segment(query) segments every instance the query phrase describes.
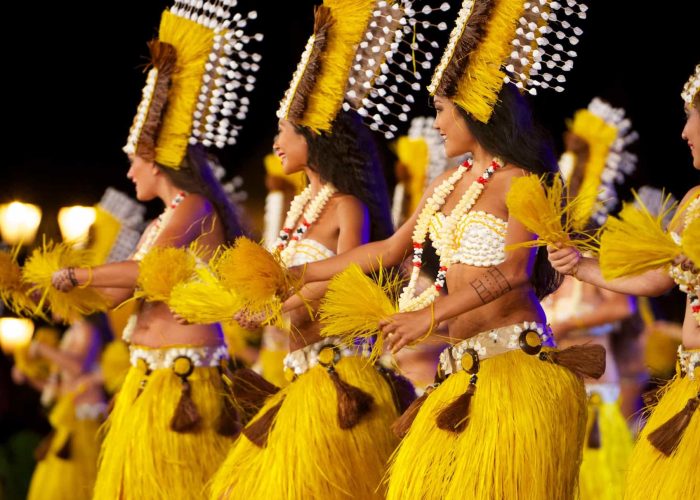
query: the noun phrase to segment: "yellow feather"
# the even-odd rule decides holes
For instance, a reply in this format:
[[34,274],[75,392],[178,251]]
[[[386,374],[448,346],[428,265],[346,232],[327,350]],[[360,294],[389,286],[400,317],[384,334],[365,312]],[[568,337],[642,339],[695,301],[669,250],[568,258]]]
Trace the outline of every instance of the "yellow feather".
[[600,256],[600,265],[603,276],[606,280],[643,273],[649,270],[662,267],[671,262],[681,251],[680,247],[664,229],[663,220],[667,213],[676,206],[670,203],[669,196],[664,201],[659,214],[655,216],[650,213],[635,193],[639,208],[631,204],[625,204],[617,217],[609,217],[602,229]]
[[21,273],[21,269],[17,262],[17,252],[10,253],[4,251],[0,251],[0,300],[4,303],[18,315],[32,315],[35,311],[36,305],[31,299],[27,293],[27,289],[26,285],[22,283]]
[[340,109],[344,98],[347,82],[356,48],[361,41],[371,17],[375,1],[370,0],[324,0],[323,5],[331,9],[331,15],[337,21],[329,28],[327,46],[322,56],[322,64],[313,89],[309,96],[305,112],[300,124],[318,133],[325,131],[330,131],[332,123]]
[[282,314],[282,297],[286,297],[290,289],[296,288],[294,279],[290,275],[287,269],[276,254],[272,254],[262,246],[245,237],[237,238],[234,246],[226,249],[212,259],[210,265],[225,287],[234,291],[240,297],[245,308],[254,313],[263,312],[267,318],[266,324],[285,326],[285,322]]
[[121,221],[99,205],[95,206],[96,216],[95,221],[91,227],[90,250],[94,260],[92,264],[97,265],[106,262],[121,230]]
[[396,151],[399,161],[406,166],[409,174],[408,190],[410,203],[406,213],[412,214],[417,208],[423,193],[425,182],[425,177],[429,161],[429,152],[427,142],[422,138],[412,138],[404,136],[398,139],[396,147]]
[[617,128],[606,123],[603,119],[586,109],[582,109],[576,112],[570,128],[571,132],[585,140],[589,147],[589,158],[585,166],[585,171],[579,192],[582,202],[576,206],[572,216],[575,226],[580,227],[585,226],[597,207],[598,201],[598,195],[601,183],[601,175],[605,167],[608,154],[617,136]]
[[533,174],[525,176],[514,179],[506,198],[506,204],[510,215],[516,218],[530,231],[538,235],[537,239],[507,246],[507,250],[523,247],[532,247],[548,245],[558,246],[563,242],[568,242],[580,250],[596,252],[595,237],[585,235],[580,239],[569,239],[575,232],[579,236],[582,228],[576,225],[572,215],[585,200],[582,194],[570,200],[565,197],[563,184],[559,176],[554,179],[552,186],[548,186],[544,183],[544,179]]
[[222,284],[208,267],[197,268],[195,279],[179,283],[172,290],[168,302],[170,309],[194,324],[207,324],[219,322],[230,322],[237,311],[243,307],[242,300],[233,291]]
[[139,275],[137,281],[138,290],[134,293],[134,298],[144,298],[149,301],[160,301],[167,302],[174,287],[181,282],[189,280],[194,274],[196,265],[196,258],[191,249],[185,248],[163,247],[152,247],[139,263]]
[[87,267],[94,261],[91,253],[84,250],[76,250],[63,243],[44,242],[43,246],[34,250],[25,263],[22,274],[22,280],[29,285],[28,294],[32,295],[36,293],[41,296],[34,313],[39,312],[46,304],[53,313],[65,321],[70,321],[77,317],[105,311],[109,308],[109,301],[92,287],[82,288],[77,287],[66,293],[59,291],[52,286],[51,279],[54,272],[69,267]]
[[685,228],[682,235],[682,245],[683,253],[694,263],[696,267],[700,267],[700,217],[693,219]]
[[515,37],[515,31],[518,25],[518,20],[523,14],[524,10],[522,0],[503,0],[496,3],[486,29],[486,34],[482,42],[469,56],[469,66],[464,76],[461,78],[453,101],[468,112],[475,118],[484,123],[488,123],[503,83],[505,73],[501,70],[501,66],[507,58],[511,51],[511,42]]
[[353,264],[331,280],[319,310],[319,318],[322,324],[321,332],[322,336],[339,336],[345,345],[353,345],[355,339],[368,339],[376,335],[376,341],[369,360],[373,362],[382,354],[384,339],[378,327],[378,322],[398,312],[397,302],[390,297],[395,297],[399,282],[399,275],[387,273],[382,269],[374,280],[366,275],[358,265]]
[[165,11],[162,16],[158,39],[174,46],[177,54],[177,67],[172,77],[167,106],[158,135],[155,162],[171,168],[178,169],[184,157],[193,125],[193,115],[202,83],[202,78],[205,72],[205,65],[212,48],[214,32],[196,23]]

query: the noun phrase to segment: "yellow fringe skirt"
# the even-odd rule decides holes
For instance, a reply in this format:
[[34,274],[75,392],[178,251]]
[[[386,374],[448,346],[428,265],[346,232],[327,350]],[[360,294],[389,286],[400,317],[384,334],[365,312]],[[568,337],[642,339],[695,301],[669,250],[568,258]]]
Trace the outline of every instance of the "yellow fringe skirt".
[[[203,498],[205,485],[222,462],[233,441],[231,437],[219,434],[216,429],[216,422],[224,410],[225,393],[221,374],[214,361],[203,366],[197,365],[188,377],[191,398],[200,417],[199,424],[192,430],[176,433],[171,427],[171,421],[183,395],[182,381],[172,367],[149,368],[154,365],[135,357],[132,349],[132,366],[129,370],[112,412],[104,426],[106,433],[101,452],[94,496],[98,500],[121,499],[148,499],[179,500]],[[149,350],[138,348],[161,359],[171,351],[170,361],[181,354],[187,355],[187,348]],[[227,357],[225,346],[222,357]]]
[[460,434],[437,428],[436,417],[446,407],[466,392],[470,383],[470,375],[461,369],[451,375],[428,395],[406,435],[391,460],[388,476],[388,499],[509,500],[559,500],[575,498],[585,428],[586,404],[584,385],[581,379],[568,370],[518,350],[504,353],[481,361],[475,391],[470,403],[468,424]]
[[210,497],[216,499],[224,498],[254,500],[360,499],[367,500],[384,498],[381,482],[386,463],[398,441],[390,430],[390,425],[398,416],[391,389],[385,378],[362,356],[348,356],[340,359],[334,367],[341,380],[366,392],[373,397],[373,408],[351,429],[341,429],[338,422],[338,397],[334,384],[325,367],[316,364],[268,400],[249,425],[253,425],[272,408],[282,401],[269,432],[266,446],[260,447],[242,435],[230,451],[224,463],[214,477],[210,489]]
[[604,383],[599,384],[585,384],[588,395],[588,420],[586,426],[586,441],[584,445],[579,481],[580,490],[579,499],[584,500],[618,500],[622,498],[625,472],[633,444],[632,436],[619,406],[619,398],[620,390],[618,384]]
[[86,404],[75,406],[72,396],[62,396],[48,417],[54,431],[46,456],[38,462],[32,478],[28,495],[28,500],[86,500],[91,498],[96,474],[99,448],[98,433],[107,406],[103,404]]
[[[652,445],[648,439],[649,434],[656,430],[683,409],[691,398],[697,397],[700,392],[700,362],[693,367],[693,373],[689,374],[678,366],[676,375],[661,391],[661,398],[653,409],[647,422],[639,436],[631,455],[626,479],[624,499],[629,500],[655,500],[700,498],[700,409],[695,411],[683,433],[680,442],[674,452],[668,457]],[[688,351],[680,351],[686,353],[700,353],[700,350]]]

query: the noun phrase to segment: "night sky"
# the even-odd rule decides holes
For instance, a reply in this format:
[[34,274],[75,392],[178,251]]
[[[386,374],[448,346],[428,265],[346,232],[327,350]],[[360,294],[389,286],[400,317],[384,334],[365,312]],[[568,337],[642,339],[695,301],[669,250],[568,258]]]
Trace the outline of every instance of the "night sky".
[[[146,41],[156,35],[160,12],[171,2],[144,0],[121,0],[117,2],[15,2],[3,8],[6,23],[19,23],[26,36],[11,39],[5,30],[5,128],[5,152],[0,164],[0,202],[18,199],[41,205],[45,213],[44,229],[51,232],[58,207],[73,204],[94,204],[109,184],[133,195],[133,185],[124,177],[129,164],[122,150],[146,76],[141,72],[147,56]],[[684,121],[680,89],[700,59],[697,30],[700,8],[696,1],[666,3],[677,10],[650,9],[630,0],[592,1],[566,94],[547,93],[533,99],[535,109],[559,145],[565,119],[596,95],[626,109],[641,139],[635,150],[640,156],[638,171],[629,185],[663,185],[679,196],[700,179],[692,167],[688,146],[679,138]],[[220,155],[229,172],[243,175],[250,196],[249,211],[259,210],[264,195],[262,157],[269,151],[276,126],[275,111],[312,29],[312,0],[240,2],[258,9],[257,27],[267,38],[258,48],[263,57],[249,117],[238,144]],[[417,102],[423,113],[431,113],[426,92]],[[450,16],[455,16],[460,4],[453,0]],[[153,202],[150,214],[156,214],[161,208]]]

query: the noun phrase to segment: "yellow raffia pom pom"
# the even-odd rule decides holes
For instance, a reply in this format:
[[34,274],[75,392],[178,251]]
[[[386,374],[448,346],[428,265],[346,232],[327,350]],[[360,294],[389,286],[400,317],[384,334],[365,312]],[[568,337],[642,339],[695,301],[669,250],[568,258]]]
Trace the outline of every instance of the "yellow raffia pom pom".
[[664,228],[663,220],[666,215],[675,208],[675,204],[671,204],[669,196],[664,200],[658,215],[652,215],[644,205],[635,192],[634,194],[640,207],[625,203],[617,217],[609,217],[602,229],[600,256],[600,266],[604,278],[608,280],[624,276],[636,275],[652,269],[660,268],[672,262],[681,252],[681,248]]
[[181,282],[189,280],[195,274],[196,256],[189,248],[161,247],[152,247],[139,263],[139,275],[137,281],[138,290],[134,293],[134,298],[144,298],[148,301],[160,301],[167,302],[174,287]]
[[276,254],[272,254],[262,246],[245,237],[236,239],[234,246],[226,249],[212,259],[210,265],[225,287],[234,291],[240,297],[245,308],[252,313],[264,313],[267,319],[264,324],[273,324],[282,328],[286,327],[282,312],[283,299],[287,296],[290,290],[296,288],[296,281]]
[[22,273],[22,281],[29,285],[28,292],[30,296],[36,293],[41,296],[34,312],[40,311],[47,304],[50,310],[64,321],[70,321],[77,317],[105,311],[109,308],[109,300],[92,287],[82,288],[76,287],[68,292],[60,292],[51,285],[52,274],[62,269],[70,267],[88,267],[92,262],[92,256],[90,252],[83,250],[76,250],[64,243],[44,242],[41,248],[35,249],[25,263]]
[[[524,247],[535,247],[549,245],[558,246],[564,242],[583,251],[596,252],[595,238],[581,233],[582,229],[577,223],[573,216],[581,204],[585,202],[585,197],[580,195],[570,200],[565,199],[564,186],[558,174],[550,187],[545,184],[544,178],[533,174],[524,176],[514,179],[506,198],[506,204],[510,215],[516,218],[530,231],[538,235],[537,239],[508,246],[506,250]],[[572,234],[582,235],[580,239],[569,239]]]
[[[47,380],[51,373],[53,363],[42,357],[30,358],[28,354],[29,348],[29,344],[16,349],[13,353],[15,364],[21,373],[30,378],[41,381]],[[34,333],[33,340],[45,344],[54,348],[58,348],[59,344],[59,334],[57,330],[51,327],[40,327]]]
[[682,242],[681,242],[684,255],[688,257],[693,262],[696,267],[700,267],[700,217],[699,217],[692,220],[685,228],[682,234]]
[[322,325],[320,333],[324,336],[336,336],[341,337],[343,345],[352,346],[357,338],[367,340],[376,335],[376,341],[370,357],[370,362],[376,361],[383,351],[384,338],[379,330],[378,322],[398,312],[398,303],[391,297],[396,297],[400,282],[399,275],[386,273],[383,269],[373,279],[367,276],[357,264],[353,264],[331,280],[319,310],[319,318]]
[[27,287],[22,281],[22,274],[21,269],[17,261],[17,254],[19,247],[12,253],[4,251],[0,251],[0,300],[4,303],[18,315],[30,315],[34,313],[36,306],[27,293]]
[[130,365],[130,355],[127,343],[120,339],[116,339],[109,343],[103,350],[100,362],[100,366],[103,377],[105,389],[111,394],[118,392],[124,381]]
[[195,270],[195,278],[189,281],[185,281],[178,284],[173,288],[167,303],[171,310],[184,318],[189,322],[195,324],[207,324],[219,322],[230,322],[237,311],[243,307],[242,301],[235,291],[224,286],[208,267],[202,267]]

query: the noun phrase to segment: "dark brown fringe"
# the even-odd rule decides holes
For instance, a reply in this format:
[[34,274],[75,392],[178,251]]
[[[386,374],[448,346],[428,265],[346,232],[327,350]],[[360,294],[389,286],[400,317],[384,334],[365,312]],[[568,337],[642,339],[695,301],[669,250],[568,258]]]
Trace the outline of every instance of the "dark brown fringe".
[[233,400],[232,386],[230,377],[224,372],[229,372],[223,366],[219,366],[219,372],[221,377],[219,383],[222,401],[222,407],[214,426],[216,431],[220,435],[234,437],[238,435],[243,427],[241,423],[240,417]]
[[171,82],[171,78],[176,66],[177,54],[174,46],[156,39],[148,43],[151,54],[151,63],[158,71],[152,98],[140,135],[137,141],[136,154],[148,161],[155,161],[155,143],[161,124]]
[[391,430],[397,437],[402,438],[406,435],[416,417],[417,414],[429,395],[429,391],[428,390],[422,395],[414,400],[403,413],[400,417],[395,420],[391,426]]
[[599,378],[605,372],[606,362],[606,352],[604,347],[596,344],[588,344],[584,345],[575,345],[562,350],[554,351],[544,351],[540,353],[540,359],[549,361],[568,369],[580,377]]
[[444,71],[440,82],[436,90],[436,94],[449,97],[454,97],[457,93],[459,81],[464,74],[471,54],[485,36],[487,29],[495,4],[495,0],[486,0],[481,2],[475,2],[473,8],[472,12],[467,21],[463,32],[460,39],[457,43],[451,59]]
[[269,434],[277,414],[282,406],[284,399],[282,399],[274,406],[267,410],[267,412],[258,419],[248,425],[242,430],[242,434],[246,436],[252,443],[262,448],[266,446]]
[[399,415],[403,414],[416,399],[416,393],[413,384],[405,377],[397,373],[395,370],[386,368],[379,365],[377,368],[379,372],[383,376],[390,386],[391,388],[395,406]]
[[56,433],[56,432],[53,428],[39,443],[36,447],[33,453],[34,458],[36,462],[38,462],[44,459],[48,453]]
[[181,433],[193,432],[197,429],[201,421],[201,417],[199,413],[196,405],[191,396],[191,386],[187,377],[181,377],[181,384],[182,390],[180,399],[170,423],[171,429],[176,432]]
[[593,409],[593,419],[587,442],[587,447],[590,449],[601,449],[600,419],[600,411],[597,405]]
[[334,384],[336,390],[338,403],[338,420],[340,428],[345,430],[350,429],[356,425],[361,419],[365,415],[371,411],[374,403],[373,397],[369,394],[357,387],[351,385],[341,379],[336,370],[330,366],[327,370],[330,377]]
[[64,460],[69,460],[72,455],[72,437],[69,433],[64,443],[58,451],[57,450],[56,456]]
[[689,399],[683,409],[647,436],[651,444],[666,456],[670,456],[675,450],[680,443],[684,433],[694,414],[700,405],[700,392],[694,397]]
[[280,388],[271,383],[254,371],[248,368],[241,368],[232,373],[226,369],[224,373],[224,379],[228,378],[232,381],[231,388],[234,400],[236,404],[244,413],[245,422],[256,415],[264,405],[268,398],[279,392]]
[[314,29],[315,40],[313,46],[308,62],[296,88],[289,107],[288,119],[293,122],[298,122],[302,120],[307,106],[307,100],[313,91],[316,80],[322,68],[321,56],[326,46],[328,41],[327,37],[328,31],[335,21],[332,17],[330,8],[323,6],[317,6],[315,10]]
[[438,428],[451,432],[460,433],[464,431],[468,423],[469,417],[470,402],[476,390],[475,377],[472,378],[466,392],[461,395],[440,412],[436,420]]
[[660,398],[660,387],[655,387],[646,391],[642,394],[642,398],[645,408],[655,407]]

